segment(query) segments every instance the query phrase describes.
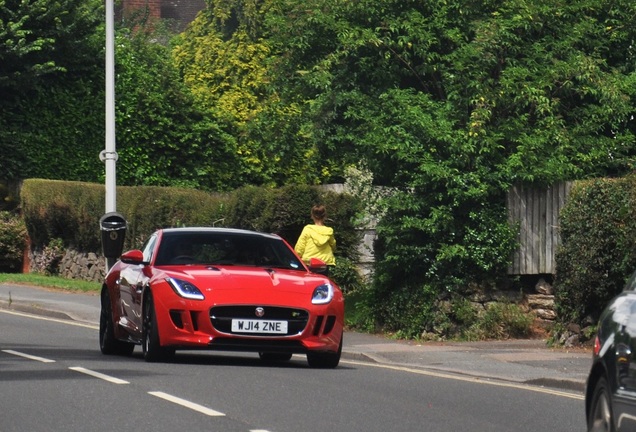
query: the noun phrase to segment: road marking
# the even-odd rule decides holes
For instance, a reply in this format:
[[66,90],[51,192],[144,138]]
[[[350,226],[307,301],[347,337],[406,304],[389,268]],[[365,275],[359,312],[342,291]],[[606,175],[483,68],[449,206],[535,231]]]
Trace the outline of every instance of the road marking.
[[25,317],[54,322],[66,324],[98,330],[100,326],[91,324],[74,321],[70,318],[67,320],[48,317],[42,316],[40,315],[21,312],[7,310],[0,308],[0,313],[12,314],[13,315]]
[[[580,400],[584,400],[584,396],[579,393],[573,393],[519,383],[514,383],[499,381],[493,381],[486,378],[469,377],[438,372],[422,370],[398,366],[348,360],[340,360],[341,363],[354,365],[374,367],[400,371],[417,374],[468,382],[533,391],[540,393],[548,394]],[[72,321],[45,317],[37,315],[5,310],[0,308],[0,313],[5,313],[32,318],[89,328],[98,330],[99,326]],[[54,360],[49,360],[46,362],[51,362]],[[215,414],[219,416],[225,414]],[[9,353],[9,350],[4,351]]]
[[525,384],[500,381],[494,381],[487,378],[470,377],[433,371],[416,369],[400,366],[345,360],[341,360],[342,363],[354,365],[374,367],[406,372],[416,374],[467,382],[503,387],[526,390],[547,394],[580,400],[584,400],[584,396],[577,393],[573,393]]
[[3,352],[17,356],[18,356],[32,360],[39,361],[45,363],[53,363],[56,361],[54,360],[45,358],[31,355],[11,350],[2,350]]
[[116,384],[129,384],[129,382],[124,380],[94,371],[81,367],[69,367],[69,369],[75,371],[91,376]]
[[148,392],[149,394],[185,407],[204,414],[210,416],[225,416],[225,414],[211,409],[206,407],[171,395],[163,392],[158,391]]

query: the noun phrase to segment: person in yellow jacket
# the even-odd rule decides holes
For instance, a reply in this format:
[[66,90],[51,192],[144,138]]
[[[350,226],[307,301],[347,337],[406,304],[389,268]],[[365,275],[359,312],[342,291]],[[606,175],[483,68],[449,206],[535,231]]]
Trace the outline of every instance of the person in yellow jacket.
[[296,251],[304,262],[309,263],[311,258],[318,258],[325,262],[329,268],[336,265],[336,261],[333,252],[336,246],[333,228],[323,225],[326,218],[326,208],[320,204],[311,208],[311,217],[314,223],[306,225],[302,231],[295,246]]

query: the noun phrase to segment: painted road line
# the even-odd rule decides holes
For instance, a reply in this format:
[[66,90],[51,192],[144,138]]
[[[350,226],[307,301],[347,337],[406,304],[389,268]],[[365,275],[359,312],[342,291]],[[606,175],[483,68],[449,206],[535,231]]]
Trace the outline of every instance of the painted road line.
[[69,369],[75,371],[91,376],[101,379],[114,384],[129,384],[129,382],[124,380],[94,371],[81,367],[69,367]]
[[501,387],[505,387],[531,391],[579,400],[584,400],[583,394],[556,390],[545,387],[534,386],[526,384],[494,380],[487,378],[465,376],[427,370],[416,369],[408,367],[346,360],[340,362],[347,364],[371,367],[393,370],[434,377],[488,385]]
[[53,363],[56,361],[54,360],[45,358],[31,355],[11,350],[2,350],[3,352],[17,356],[45,363]]
[[7,310],[0,308],[0,313],[4,313],[19,316],[31,318],[41,320],[71,325],[93,329],[99,329],[99,326],[93,324],[75,321],[69,318],[68,320],[49,317],[44,316],[30,313],[13,311]]
[[147,393],[152,395],[171,402],[193,410],[204,414],[210,416],[225,416],[225,414],[195,403],[173,396],[163,392],[157,391],[149,392]]

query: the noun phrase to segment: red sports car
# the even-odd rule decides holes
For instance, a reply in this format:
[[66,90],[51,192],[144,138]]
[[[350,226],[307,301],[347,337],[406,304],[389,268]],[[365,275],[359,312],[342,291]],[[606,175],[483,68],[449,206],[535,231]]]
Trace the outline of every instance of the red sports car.
[[341,290],[327,277],[313,272],[325,264],[317,260],[309,268],[302,262],[289,244],[279,236],[244,230],[216,228],[174,228],[158,230],[146,241],[142,249],[125,252],[108,273],[101,292],[100,347],[103,354],[130,355],[136,344],[141,344],[144,358],[148,361],[168,360],[178,350],[200,349],[257,352],[264,361],[288,361],[294,353],[305,353],[310,367],[335,368],[339,362],[343,345],[344,302]]

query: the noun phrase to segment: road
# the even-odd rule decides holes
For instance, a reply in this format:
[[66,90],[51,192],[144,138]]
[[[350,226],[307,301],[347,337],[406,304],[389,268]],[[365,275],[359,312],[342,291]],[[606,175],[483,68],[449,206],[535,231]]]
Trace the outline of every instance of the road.
[[548,430],[552,432],[585,430],[582,398],[576,394],[480,380],[476,378],[424,373],[420,370],[345,360],[334,370],[316,370],[308,368],[304,357],[300,356],[282,366],[267,366],[260,363],[256,355],[223,354],[203,352],[178,353],[173,363],[151,364],[143,362],[137,348],[132,358],[102,356],[98,348],[98,332],[95,325],[26,314],[0,309],[0,432],[29,431],[115,431],[141,429],[156,431],[193,430],[241,432],[408,431],[463,431],[480,432]]

